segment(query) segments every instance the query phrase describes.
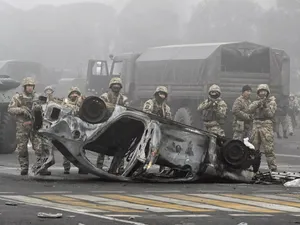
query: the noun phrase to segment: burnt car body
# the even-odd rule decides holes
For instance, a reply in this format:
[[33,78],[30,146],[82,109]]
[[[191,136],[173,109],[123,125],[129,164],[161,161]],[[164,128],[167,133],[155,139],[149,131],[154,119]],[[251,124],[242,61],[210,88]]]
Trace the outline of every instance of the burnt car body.
[[[56,148],[69,160],[76,166],[90,173],[105,179],[121,181],[138,181],[173,182],[177,181],[181,182],[196,181],[211,171],[218,177],[226,177],[234,180],[247,182],[251,180],[260,165],[260,153],[246,146],[243,142],[219,137],[214,134],[169,120],[131,108],[107,104],[98,97],[90,96],[84,100],[79,110],[73,110],[51,102],[45,108],[44,115],[43,128],[39,130],[40,134],[50,139]],[[85,155],[85,150],[114,157],[108,171],[96,167]],[[154,164],[170,168],[167,173],[161,174],[153,169]],[[40,170],[49,167],[53,154],[46,161],[35,173],[38,174]],[[127,162],[123,171],[119,172],[118,167],[124,158]]]

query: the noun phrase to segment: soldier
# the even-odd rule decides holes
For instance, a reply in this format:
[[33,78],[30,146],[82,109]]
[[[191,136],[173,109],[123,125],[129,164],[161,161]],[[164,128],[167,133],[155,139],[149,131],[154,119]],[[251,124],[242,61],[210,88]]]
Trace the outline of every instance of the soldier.
[[232,110],[234,118],[233,119],[233,130],[234,134],[233,135],[233,139],[243,141],[245,137],[250,137],[251,128],[252,124],[252,116],[249,112],[249,106],[251,103],[250,97],[252,90],[250,86],[249,85],[245,85],[242,89],[242,95],[236,99],[233,105]]
[[249,112],[254,114],[254,119],[253,124],[252,135],[250,141],[255,147],[258,151],[262,147],[264,148],[265,154],[267,160],[268,166],[271,171],[277,171],[276,158],[274,151],[274,138],[273,125],[275,114],[277,107],[276,101],[274,96],[270,96],[270,90],[268,84],[259,84],[257,90],[257,95],[258,99],[249,105]]
[[[62,105],[65,106],[69,107],[75,110],[75,111],[79,110],[81,104],[83,99],[81,92],[78,87],[71,87],[67,98],[63,101]],[[70,160],[69,162],[65,156],[63,159],[64,174],[70,174],[71,165]],[[78,171],[79,174],[87,174],[87,173],[80,169]]]
[[214,84],[209,88],[209,93],[208,91],[209,97],[205,101],[200,104],[197,110],[201,112],[202,112],[202,116],[204,123],[205,126],[208,132],[214,133],[220,136],[225,137],[225,133],[223,129],[222,130],[221,125],[223,125],[225,121],[227,108],[227,104],[221,99],[221,90],[219,86]]
[[290,94],[289,101],[289,106],[287,119],[289,135],[293,137],[294,129],[297,125],[296,117],[300,110],[299,104],[297,100],[293,94]]
[[[32,147],[35,152],[37,163],[42,159],[44,153],[43,152],[41,139],[38,135],[37,131],[34,130],[33,125],[34,119],[32,113],[33,109],[37,108],[41,109],[41,105],[35,105],[38,100],[38,95],[34,92],[35,86],[35,81],[32,77],[27,77],[23,79],[22,87],[24,88],[22,93],[18,93],[12,97],[11,101],[8,107],[8,112],[16,117],[16,126],[17,149],[18,159],[20,164],[21,170],[21,176],[28,175],[29,162],[28,153],[28,149],[27,147],[29,138],[32,144]],[[40,175],[51,175],[50,171],[45,170],[40,172]]]
[[54,97],[53,96],[54,91],[52,87],[51,86],[47,86],[46,88],[45,86],[44,93],[45,94],[47,98],[47,102],[50,101],[52,101]]
[[150,99],[144,103],[143,110],[144,112],[151,113],[164,118],[168,119],[172,119],[171,111],[169,106],[166,103],[167,98],[168,96],[168,92],[167,88],[163,86],[158,86],[160,87],[157,87],[155,92],[154,94],[154,98],[152,99]]
[[288,127],[287,118],[288,108],[288,104],[289,104],[286,98],[283,97],[279,99],[277,103],[277,109],[275,113],[275,129],[277,136],[278,140],[282,138],[280,134],[280,124],[282,127],[283,132],[283,136],[284,138],[288,138],[287,133]]
[[[167,104],[166,102],[168,95],[168,91],[166,87],[164,86],[158,86],[154,94],[154,98],[148,100],[144,103],[143,110],[144,112],[153,114],[159,116],[163,118],[170,119],[171,121],[172,117],[172,116],[170,108]],[[159,169],[160,173],[162,173],[167,172],[166,168],[162,166],[161,165]]]
[[[127,107],[129,104],[128,98],[124,95],[120,93],[120,92],[122,88],[122,81],[120,78],[116,77],[110,80],[109,87],[110,90],[106,93],[102,94],[100,97],[104,102]],[[101,169],[103,168],[104,161],[105,157],[105,155],[101,154],[99,154],[97,160],[97,167]],[[121,173],[124,169],[124,160],[122,160],[119,170]]]

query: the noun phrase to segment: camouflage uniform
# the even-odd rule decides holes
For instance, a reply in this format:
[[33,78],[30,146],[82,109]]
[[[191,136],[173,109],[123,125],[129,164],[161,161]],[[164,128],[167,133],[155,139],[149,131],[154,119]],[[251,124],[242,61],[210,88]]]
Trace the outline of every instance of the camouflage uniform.
[[287,133],[288,128],[287,117],[288,107],[288,103],[286,99],[282,98],[283,99],[279,99],[277,103],[277,109],[275,115],[275,131],[277,134],[277,138],[282,138],[280,134],[280,124],[282,127],[283,133],[283,137],[286,138],[288,138]]
[[[120,78],[116,77],[110,80],[109,86],[110,90],[106,93],[102,94],[100,97],[104,102],[122,106],[126,106],[125,107],[129,105],[129,102],[127,97],[119,92],[115,92],[111,89],[113,85],[120,85],[122,89],[122,81]],[[97,160],[97,168],[103,169],[103,166],[105,158],[105,155],[101,154],[99,154]],[[120,170],[123,170],[124,168],[124,160],[122,160],[122,162],[120,164]]]
[[[166,87],[164,86],[158,86],[154,94],[154,98],[152,99],[147,100],[144,104],[143,109],[144,112],[153,114],[159,116],[163,118],[170,119],[171,121],[172,117],[171,110],[169,106],[166,104],[165,100],[166,100],[168,95],[168,91]],[[158,94],[160,93],[164,93],[166,97],[163,101],[161,101]],[[166,167],[162,166],[161,165],[159,171],[162,172],[167,172],[166,169]]]
[[[76,111],[78,111],[82,102],[81,91],[76,87],[71,87],[70,91],[69,89],[68,97],[63,100],[62,105],[73,109]],[[71,168],[71,164],[69,160],[65,157],[63,157],[63,161],[64,173],[68,175]],[[71,99],[71,94],[75,92],[77,92],[80,97],[75,100],[75,101]],[[84,172],[79,169],[79,173],[83,173]]]
[[33,78],[29,77],[23,79],[24,93],[18,93],[12,97],[11,101],[8,107],[8,112],[16,117],[16,125],[17,125],[16,129],[17,149],[18,159],[20,164],[21,170],[21,175],[27,175],[29,166],[28,149],[27,147],[29,139],[31,141],[33,149],[37,158],[37,161],[41,160],[43,155],[41,139],[38,135],[37,131],[33,130],[33,118],[31,112],[34,106],[34,101],[38,101],[38,96],[34,91],[30,94],[25,91],[26,86],[35,86],[35,82]]
[[232,108],[233,118],[233,130],[234,134],[233,135],[233,139],[239,140],[243,141],[243,139],[250,136],[251,129],[252,125],[252,116],[249,112],[249,105],[251,104],[251,100],[249,99],[245,99],[242,95],[236,99],[234,103]]
[[159,92],[164,92],[167,96],[168,94],[167,88],[163,86],[158,86],[154,94],[155,97],[152,99],[150,99],[144,103],[143,110],[144,112],[151,113],[164,118],[168,119],[172,119],[171,111],[169,106],[163,101],[161,104],[157,99],[157,97],[156,97]]
[[225,137],[225,133],[223,129],[222,130],[221,125],[223,125],[225,121],[227,108],[227,104],[220,98],[221,92],[221,90],[219,86],[214,84],[209,89],[209,96],[211,92],[215,92],[219,93],[219,97],[215,99],[210,96],[205,101],[200,104],[197,110],[202,112],[202,116],[204,123],[205,126],[208,132],[214,133],[220,136]]
[[291,136],[292,136],[294,132],[294,129],[297,125],[296,117],[300,110],[299,104],[297,99],[296,98],[293,94],[290,94],[289,102],[288,117],[287,115],[288,131]]
[[270,90],[268,84],[260,84],[257,89],[257,93],[262,90],[268,91],[268,96],[264,99],[259,99],[253,102],[249,107],[250,112],[254,113],[254,120],[253,124],[252,135],[250,141],[255,147],[255,149],[260,150],[263,146],[269,169],[273,171],[277,171],[276,158],[274,151],[274,137],[273,126],[274,118],[277,107],[276,101],[274,96],[270,97]]

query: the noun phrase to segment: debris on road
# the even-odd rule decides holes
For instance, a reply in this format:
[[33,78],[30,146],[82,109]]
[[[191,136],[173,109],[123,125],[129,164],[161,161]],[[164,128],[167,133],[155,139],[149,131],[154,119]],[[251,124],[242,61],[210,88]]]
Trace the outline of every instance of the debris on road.
[[[284,183],[291,181],[295,181],[292,183],[294,184],[296,183],[295,179],[296,180],[300,179],[300,173],[290,172],[262,172],[264,173],[258,172],[253,179],[254,183],[259,184],[286,184]],[[300,186],[300,181],[298,181],[299,186],[298,187]],[[289,185],[288,183],[287,185]]]
[[40,218],[62,218],[63,214],[61,213],[57,213],[55,214],[49,213],[40,212],[36,215]]
[[300,179],[296,179],[285,183],[284,184],[285,187],[300,187]]
[[5,205],[12,206],[17,206],[18,204],[14,202],[6,202]]
[[248,223],[242,222],[237,225],[248,225]]

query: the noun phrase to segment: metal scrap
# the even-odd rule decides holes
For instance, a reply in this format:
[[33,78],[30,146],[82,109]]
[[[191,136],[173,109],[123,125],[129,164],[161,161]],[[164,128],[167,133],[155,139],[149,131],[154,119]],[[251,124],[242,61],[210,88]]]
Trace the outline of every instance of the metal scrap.
[[[241,182],[251,182],[260,165],[261,154],[247,145],[240,141],[220,137],[208,132],[169,120],[131,108],[107,104],[98,97],[90,96],[84,100],[79,111],[74,111],[55,103],[48,103],[44,111],[43,129],[38,130],[40,134],[50,139],[56,148],[69,160],[76,166],[90,173],[105,179],[124,181],[182,182],[193,182],[201,180],[204,176],[209,175]],[[108,171],[96,168],[85,156],[85,149],[95,153],[113,157],[112,162]],[[36,169],[36,173],[51,166],[53,154],[50,154],[43,164]],[[154,165],[162,166],[168,168],[163,174],[153,170]],[[123,171],[118,170],[122,159],[128,161]]]
[[63,214],[61,213],[57,213],[55,214],[49,213],[40,212],[36,215],[40,218],[62,218]]

